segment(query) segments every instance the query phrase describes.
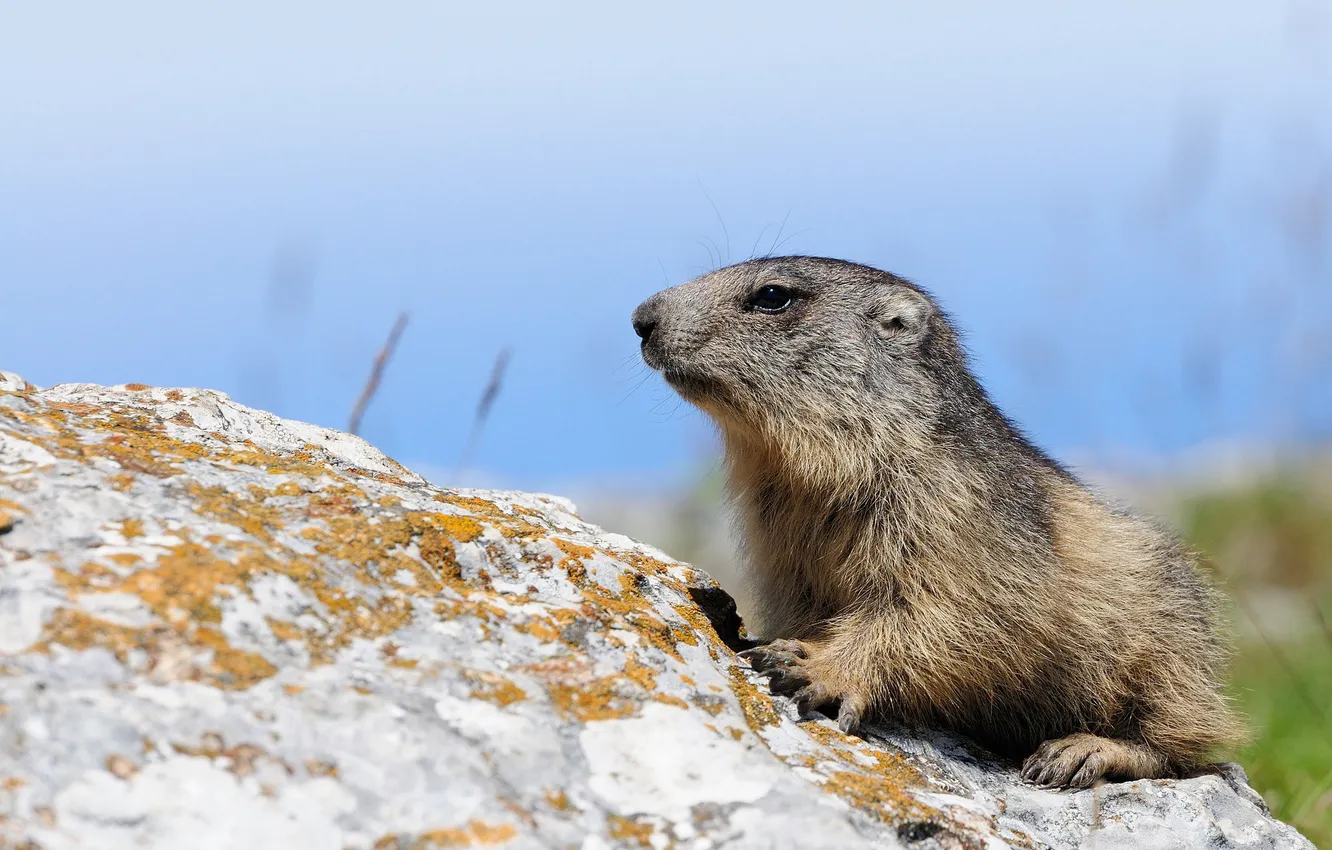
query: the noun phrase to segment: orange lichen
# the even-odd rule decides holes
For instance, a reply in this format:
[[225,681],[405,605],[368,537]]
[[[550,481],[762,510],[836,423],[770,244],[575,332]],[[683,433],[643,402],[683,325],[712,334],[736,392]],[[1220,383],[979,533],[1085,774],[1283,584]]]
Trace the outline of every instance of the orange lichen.
[[545,792],[543,796],[549,805],[554,808],[561,811],[577,811],[577,809],[573,804],[565,791],[561,789],[553,789]]
[[[837,758],[846,769],[830,771],[814,768],[826,777],[824,790],[839,796],[856,808],[871,814],[886,823],[896,823],[906,820],[923,820],[938,816],[939,812],[921,803],[908,793],[907,788],[924,786],[925,778],[903,756],[863,745],[860,739],[845,734],[819,721],[806,721],[800,726],[824,747],[823,752]],[[858,756],[873,759],[874,765],[866,767]]]
[[584,722],[622,718],[632,716],[636,713],[637,704],[634,700],[625,698],[618,688],[619,677],[609,676],[578,685],[555,683],[547,685],[547,691],[556,709],[563,715]]
[[0,510],[18,514],[29,514],[28,510],[16,502],[6,499],[0,498]]
[[529,634],[541,641],[549,643],[561,640],[564,628],[568,625],[569,621],[577,617],[577,613],[568,609],[556,609],[547,616],[532,616],[520,622],[514,623],[514,628],[518,631]]
[[274,489],[273,496],[290,497],[298,497],[304,494],[305,491],[297,483],[290,481],[279,483]]
[[[137,596],[185,641],[213,651],[214,663],[229,674],[231,680],[246,686],[273,672],[271,665],[254,653],[230,649],[218,628],[221,620],[221,588],[227,587],[246,593],[251,581],[262,575],[284,574],[310,592],[324,607],[325,628],[298,630],[294,624],[279,624],[274,632],[284,639],[304,638],[314,663],[330,663],[335,652],[356,638],[378,638],[393,632],[411,620],[412,606],[404,597],[382,594],[368,600],[349,596],[345,590],[328,584],[323,574],[310,563],[275,546],[280,558],[255,545],[241,542],[229,545],[233,557],[222,557],[218,550],[187,542],[168,550],[149,568],[139,569],[123,579],[108,582],[93,564],[85,564],[78,573],[57,569],[57,581],[72,593],[91,590],[128,592]],[[103,645],[100,641],[86,638],[79,642]]]
[[257,487],[250,487],[248,497],[221,487],[205,487],[191,482],[186,488],[187,492],[194,500],[193,509],[202,516],[222,521],[243,531],[266,543],[273,543],[273,531],[282,527],[285,517],[280,509],[265,505],[269,492]]
[[419,660],[404,658],[399,655],[401,647],[393,641],[390,641],[381,646],[380,651],[384,658],[386,665],[403,669],[415,669],[419,664]]
[[[117,585],[121,580],[121,572],[96,562],[89,562],[84,564],[81,571],[77,576],[58,567],[52,572],[57,584],[74,594],[94,589],[105,590]],[[115,555],[107,557],[114,563],[119,563],[122,559]]]
[[[681,630],[681,641],[693,645],[699,645],[698,635],[702,635],[713,653],[714,661],[718,657],[717,653],[726,649],[725,643],[716,632],[712,623],[704,612],[696,605],[690,604],[676,604],[671,607],[691,628]],[[688,638],[683,637],[687,634]]]
[[459,599],[441,601],[435,605],[434,612],[441,619],[454,619],[462,617],[469,617],[480,622],[484,634],[490,635],[488,624],[506,622],[510,613],[491,599],[490,595],[478,593],[466,595]]
[[936,816],[938,812],[925,806],[904,791],[902,786],[893,778],[848,771],[838,771],[827,777],[823,789],[841,798],[857,809],[872,815],[886,823],[897,823],[907,820],[921,820]]
[[[614,557],[626,563],[636,571],[642,573],[658,576],[664,578],[670,578],[672,570],[672,565],[655,558],[645,555],[639,552],[624,551],[613,553]],[[675,583],[675,579],[671,578],[670,582]]]
[[0,533],[4,533],[13,529],[18,520],[18,514],[28,514],[27,510],[17,503],[6,499],[0,499]]
[[482,699],[504,707],[527,698],[527,694],[510,680],[499,674],[478,670],[464,670],[462,676],[473,684],[470,696],[476,699]]
[[[322,554],[352,564],[363,583],[377,586],[403,569],[413,577],[413,583],[400,589],[413,595],[434,597],[448,585],[463,590],[466,586],[456,558],[455,542],[467,542],[481,535],[485,529],[471,518],[438,513],[409,512],[377,517],[372,522],[358,512],[347,516],[326,516],[322,518],[327,530],[308,528],[302,534]],[[404,550],[412,543],[416,544],[420,559],[410,557]]]
[[143,649],[156,645],[161,630],[141,629],[109,623],[97,619],[83,612],[63,608],[56,610],[44,628],[42,640],[31,649],[40,652],[49,652],[51,645],[57,644],[77,650],[96,648],[109,649],[124,664],[131,649]]
[[552,538],[552,542],[567,556],[559,561],[559,567],[564,569],[570,581],[575,585],[580,587],[586,584],[588,577],[585,560],[592,557],[596,552],[592,547],[584,546],[558,538]]
[[274,636],[281,640],[299,640],[303,638],[304,634],[300,628],[294,623],[269,616],[265,618]]
[[650,848],[654,829],[651,824],[638,822],[615,814],[610,814],[607,818],[607,834],[614,839],[634,843],[641,847]]
[[475,497],[465,497],[450,493],[438,493],[433,496],[434,500],[462,508],[474,516],[482,517],[495,526],[506,539],[538,537],[545,534],[547,529],[522,519],[515,507],[515,513],[505,512],[500,506],[491,501]]
[[515,514],[536,519],[541,522],[545,522],[545,515],[539,511],[520,505],[516,504],[512,506],[512,510]]
[[621,584],[621,592],[616,594],[593,582],[587,582],[581,587],[583,599],[589,604],[584,609],[589,615],[594,617],[608,630],[615,627],[632,629],[647,643],[659,649],[677,660],[682,660],[676,642],[696,642],[694,635],[682,627],[664,622],[653,613],[653,606],[636,588],[632,580]]
[[[49,653],[56,644],[79,650],[101,648],[110,651],[123,663],[129,663],[131,650],[141,650],[149,657],[150,671],[170,672],[172,677],[200,681],[225,689],[245,689],[276,673],[276,668],[260,655],[230,647],[220,633],[210,628],[198,628],[191,641],[178,629],[163,625],[138,628],[111,623],[73,609],[61,608],[56,611],[43,629],[42,639],[32,647],[32,651]],[[197,657],[200,648],[212,649],[212,658],[208,661]]]
[[747,679],[744,669],[733,664],[728,670],[728,675],[731,681],[731,689],[737,698],[746,721],[750,728],[757,733],[766,727],[780,725],[780,717],[773,706],[770,698],[763,694]]
[[521,670],[542,680],[552,704],[560,715],[585,722],[628,717],[636,713],[641,697],[635,693],[638,689],[633,682],[623,675],[595,676],[587,663],[568,659],[556,659],[522,666]]
[[272,474],[284,474],[299,475],[315,478],[326,476],[336,479],[343,478],[334,468],[322,461],[328,457],[327,453],[317,447],[308,445],[300,450],[285,454],[278,454],[261,449],[249,440],[235,444],[246,448],[237,450],[214,451],[211,458],[214,462],[260,469]]
[[257,653],[232,647],[219,630],[202,628],[196,632],[195,641],[213,650],[212,664],[217,672],[217,685],[229,689],[244,690],[277,673],[277,668],[265,658]]
[[624,670],[624,676],[648,692],[655,691],[657,687],[655,679],[657,674],[656,670],[640,662],[635,654],[629,653],[625,657]]
[[222,620],[217,598],[217,590],[220,585],[243,586],[250,577],[251,571],[266,565],[247,560],[233,562],[216,556],[213,551],[191,543],[184,543],[161,555],[152,569],[142,569],[130,574],[116,589],[137,595],[165,622],[179,622],[187,619],[196,624],[218,624]]
[[454,539],[461,542],[470,542],[481,536],[484,531],[484,526],[471,517],[439,513],[425,514],[431,518],[433,522],[437,524]]
[[[10,433],[15,437],[36,443],[57,457],[80,460],[98,457],[110,459],[127,471],[163,477],[179,474],[178,462],[204,458],[209,450],[203,446],[165,436],[165,426],[147,412],[130,406],[106,407],[77,403],[51,403],[36,415],[10,410],[12,416],[39,429],[38,433]],[[75,429],[75,425],[110,434],[101,439],[85,442]]]
[[437,829],[410,836],[393,833],[382,837],[373,844],[374,850],[400,850],[405,847],[414,850],[434,850],[442,848],[495,845],[513,840],[519,834],[512,824],[491,824],[478,820],[473,820],[461,827]]
[[311,518],[320,518],[334,516],[354,516],[360,513],[360,503],[367,498],[363,490],[353,485],[336,485],[322,488],[310,494],[306,504],[305,514]]

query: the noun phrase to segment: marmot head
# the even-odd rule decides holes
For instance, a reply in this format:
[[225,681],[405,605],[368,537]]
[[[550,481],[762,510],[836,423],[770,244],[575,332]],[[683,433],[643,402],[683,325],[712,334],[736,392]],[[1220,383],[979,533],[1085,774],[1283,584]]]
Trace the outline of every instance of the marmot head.
[[908,438],[929,431],[958,369],[968,374],[955,332],[931,297],[911,282],[876,269],[839,260],[805,257],[751,259],[656,294],[637,307],[632,318],[646,364],[660,371],[673,389],[714,418],[727,436],[800,450],[823,441],[859,440],[860,452],[872,451],[876,438]]

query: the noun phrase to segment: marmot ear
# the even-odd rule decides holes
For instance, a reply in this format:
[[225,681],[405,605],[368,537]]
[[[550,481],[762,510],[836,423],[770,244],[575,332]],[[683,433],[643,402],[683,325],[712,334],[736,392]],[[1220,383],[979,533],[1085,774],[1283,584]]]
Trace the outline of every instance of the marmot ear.
[[922,337],[933,308],[928,299],[920,293],[907,287],[893,286],[880,294],[873,307],[870,316],[877,334],[882,338],[903,341],[913,341]]

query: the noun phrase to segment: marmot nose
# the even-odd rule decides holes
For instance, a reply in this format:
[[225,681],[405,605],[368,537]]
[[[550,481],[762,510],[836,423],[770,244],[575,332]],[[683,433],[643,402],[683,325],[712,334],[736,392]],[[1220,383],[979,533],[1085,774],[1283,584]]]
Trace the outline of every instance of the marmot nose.
[[645,344],[651,336],[658,323],[655,309],[647,302],[643,302],[634,312],[632,318],[632,325],[636,333]]

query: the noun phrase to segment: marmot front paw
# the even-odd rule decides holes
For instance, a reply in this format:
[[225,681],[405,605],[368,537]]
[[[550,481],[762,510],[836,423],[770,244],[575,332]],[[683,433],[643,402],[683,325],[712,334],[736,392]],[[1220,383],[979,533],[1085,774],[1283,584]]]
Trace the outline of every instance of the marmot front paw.
[[870,703],[867,689],[851,680],[833,661],[818,643],[781,639],[739,653],[755,670],[768,676],[771,692],[777,695],[792,696],[801,715],[837,702],[837,724],[844,733],[852,734],[859,726]]

